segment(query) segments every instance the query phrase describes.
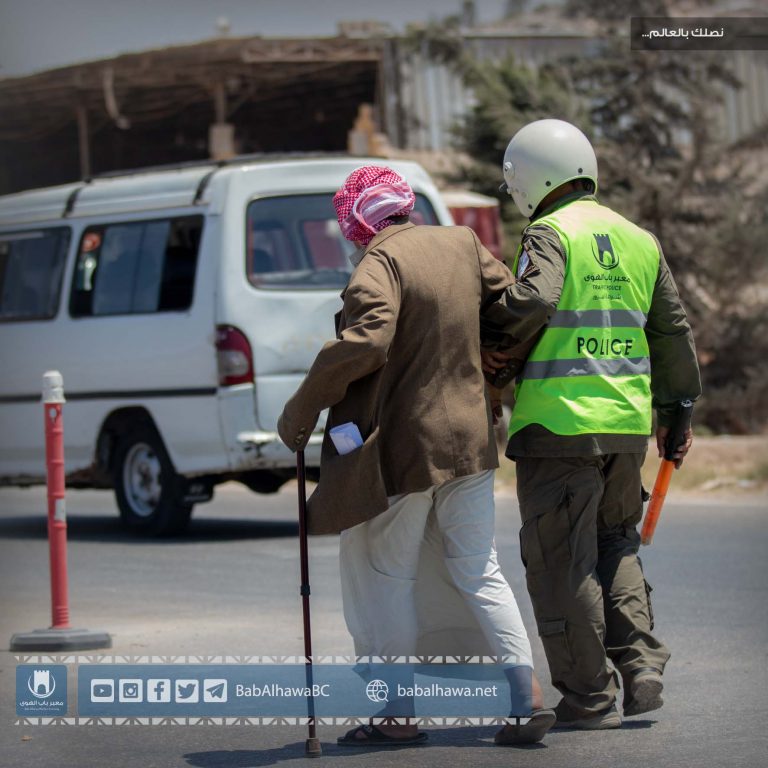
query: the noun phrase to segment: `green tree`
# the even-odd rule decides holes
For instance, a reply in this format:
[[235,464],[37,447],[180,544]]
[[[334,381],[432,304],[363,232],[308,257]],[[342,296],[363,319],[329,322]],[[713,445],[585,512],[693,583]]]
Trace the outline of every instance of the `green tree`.
[[474,90],[475,104],[466,120],[454,130],[456,144],[470,160],[459,167],[456,178],[481,193],[497,197],[500,201],[503,219],[508,236],[514,238],[521,230],[525,223],[508,195],[498,191],[502,181],[501,160],[511,136],[528,122],[546,117],[557,117],[575,122],[582,122],[585,114],[581,104],[573,98],[561,68],[548,66],[535,70],[520,66],[511,55],[500,61],[480,61],[465,69],[465,80]]
[[474,105],[464,120],[453,128],[454,145],[464,159],[446,179],[452,183],[461,183],[481,193],[496,197],[499,201],[506,233],[510,242],[517,237],[525,223],[507,194],[498,191],[502,182],[501,159],[511,136],[521,127],[532,120],[554,116],[577,122],[586,119],[586,113],[569,88],[567,72],[561,67],[547,65],[535,70],[519,65],[512,52],[500,60],[478,58],[462,36],[461,19],[455,15],[440,21],[410,29],[405,44],[414,53],[451,67],[474,92]]

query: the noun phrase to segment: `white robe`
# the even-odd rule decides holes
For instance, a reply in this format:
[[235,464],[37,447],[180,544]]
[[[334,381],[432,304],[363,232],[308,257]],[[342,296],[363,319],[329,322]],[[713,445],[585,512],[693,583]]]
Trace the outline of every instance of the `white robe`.
[[493,472],[489,471],[458,478],[423,491],[392,498],[387,512],[341,533],[340,544],[342,591],[345,618],[359,656],[467,655],[504,657],[512,662],[532,666],[531,649],[516,600],[499,567],[494,543]]

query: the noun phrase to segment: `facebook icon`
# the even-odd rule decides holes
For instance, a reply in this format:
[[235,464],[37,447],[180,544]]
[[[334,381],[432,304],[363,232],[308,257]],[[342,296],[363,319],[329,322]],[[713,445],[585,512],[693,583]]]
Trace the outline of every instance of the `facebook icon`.
[[146,685],[147,696],[146,696],[147,702],[154,703],[168,703],[171,699],[171,683],[170,679],[148,679]]

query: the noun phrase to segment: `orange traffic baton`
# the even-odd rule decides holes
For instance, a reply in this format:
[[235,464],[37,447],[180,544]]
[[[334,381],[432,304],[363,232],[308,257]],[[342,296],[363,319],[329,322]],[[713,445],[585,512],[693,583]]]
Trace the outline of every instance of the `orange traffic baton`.
[[674,455],[679,446],[685,443],[685,436],[690,427],[693,407],[693,401],[684,399],[678,406],[674,423],[666,438],[664,448],[664,455],[656,479],[641,531],[641,543],[646,546],[651,543],[660,515],[663,504],[668,490],[675,465]]

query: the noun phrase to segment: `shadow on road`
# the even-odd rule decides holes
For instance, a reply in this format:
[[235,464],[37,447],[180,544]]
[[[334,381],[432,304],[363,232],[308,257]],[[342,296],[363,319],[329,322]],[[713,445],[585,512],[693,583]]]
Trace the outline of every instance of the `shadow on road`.
[[[496,728],[465,728],[445,728],[429,731],[429,741],[424,744],[381,747],[341,747],[331,740],[321,742],[324,757],[345,758],[352,758],[351,765],[356,765],[361,756],[373,753],[385,753],[403,755],[408,750],[422,751],[440,747],[505,750],[510,749],[497,747],[492,741]],[[256,768],[299,759],[306,758],[304,741],[288,743],[282,747],[259,750],[221,750],[185,754],[184,758],[190,766],[197,768]],[[531,751],[546,750],[546,742],[512,747],[515,754]],[[341,727],[339,735],[344,731]],[[409,764],[404,759],[403,764]]]
[[251,750],[223,750],[194,753],[183,755],[189,765],[204,768],[248,768],[272,765],[282,761],[293,760],[305,757],[304,742],[298,742],[281,747],[261,751]]
[[[187,530],[183,535],[155,538],[137,535],[126,531],[117,518],[105,516],[87,516],[69,515],[67,519],[67,535],[69,540],[148,545],[189,544],[212,541],[283,538],[298,536],[298,524],[291,521],[280,521],[207,518],[193,518]],[[0,517],[0,538],[11,539],[47,539],[47,519],[43,517]]]
[[[405,754],[407,750],[423,751],[432,748],[457,748],[491,749],[508,752],[511,759],[513,755],[521,756],[526,752],[547,750],[547,742],[565,737],[573,731],[555,731],[550,733],[543,742],[512,747],[497,747],[492,740],[497,727],[477,727],[441,728],[429,731],[429,739],[425,744],[384,747],[340,747],[332,740],[320,739],[324,757],[352,758],[351,765],[356,765],[361,756],[376,752],[402,755],[402,764],[408,764]],[[297,741],[276,748],[244,750],[224,750],[190,753],[183,756],[187,764],[196,768],[257,768],[306,758],[304,741]],[[650,728],[657,721],[651,720],[624,721],[621,731],[632,731]],[[339,736],[345,730],[340,727]]]

